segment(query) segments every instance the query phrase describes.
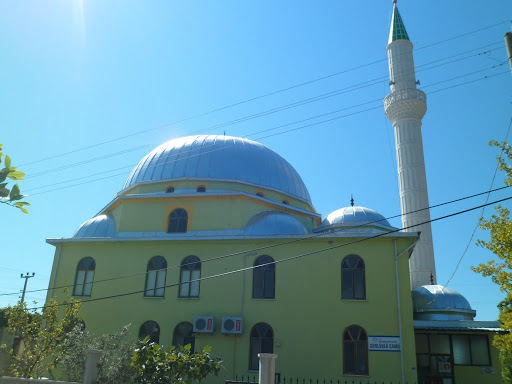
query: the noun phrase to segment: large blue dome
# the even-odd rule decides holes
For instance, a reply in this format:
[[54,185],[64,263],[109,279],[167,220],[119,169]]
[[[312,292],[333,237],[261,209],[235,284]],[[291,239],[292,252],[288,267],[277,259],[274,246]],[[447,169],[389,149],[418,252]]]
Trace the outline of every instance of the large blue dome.
[[240,182],[275,190],[311,203],[309,192],[298,173],[287,161],[274,151],[259,143],[238,137],[210,135],[199,135],[174,139],[159,146],[143,158],[132,171],[125,183],[123,189],[129,188],[138,184],[155,183],[165,181],[192,179]]

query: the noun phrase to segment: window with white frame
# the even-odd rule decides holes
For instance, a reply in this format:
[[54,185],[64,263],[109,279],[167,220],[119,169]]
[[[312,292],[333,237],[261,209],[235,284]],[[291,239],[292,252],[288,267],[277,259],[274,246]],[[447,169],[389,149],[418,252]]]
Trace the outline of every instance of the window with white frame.
[[274,336],[272,327],[265,323],[258,323],[251,329],[250,338],[249,365],[249,370],[259,370],[259,359],[258,354],[263,353],[273,353]]
[[146,280],[144,296],[149,297],[163,297],[165,292],[166,277],[167,267],[167,263],[164,257],[160,256],[156,256],[151,259],[148,263],[147,268]]
[[341,268],[342,270],[341,281],[342,299],[364,300],[366,298],[365,283],[365,265],[363,260],[358,255],[349,255],[343,259]]
[[193,327],[191,323],[186,322],[182,322],[177,325],[174,330],[173,337],[173,345],[176,346],[180,345],[185,346],[189,344],[191,345],[190,353],[194,353],[195,340],[195,336],[193,333]]
[[266,255],[262,255],[256,259],[254,263],[253,274],[253,298],[270,299],[275,298],[275,262],[273,258]]
[[344,330],[343,337],[343,374],[362,375],[368,375],[368,340],[366,332],[363,328],[357,325],[351,325]]
[[201,270],[201,262],[199,258],[195,256],[188,256],[182,261],[181,266],[180,273],[180,277],[179,298],[199,298],[200,284]]
[[168,231],[170,233],[182,233],[187,232],[188,220],[188,215],[186,210],[180,208],[171,212],[170,216],[169,214]]
[[93,282],[94,278],[95,270],[95,260],[91,257],[86,257],[81,260],[78,264],[76,274],[74,287],[73,294],[75,296],[91,296]]
[[150,342],[158,344],[159,342],[160,332],[160,328],[157,322],[153,321],[147,321],[143,323],[139,329],[139,339],[142,340],[146,337],[149,337]]

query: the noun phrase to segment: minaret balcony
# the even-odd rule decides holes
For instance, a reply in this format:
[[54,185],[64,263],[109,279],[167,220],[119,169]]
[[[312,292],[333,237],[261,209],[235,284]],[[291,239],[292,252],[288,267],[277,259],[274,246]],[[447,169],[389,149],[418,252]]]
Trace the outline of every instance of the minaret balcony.
[[427,109],[426,102],[426,94],[420,90],[416,89],[403,89],[390,93],[384,100],[385,111],[388,118],[393,122],[402,117],[412,116],[421,119],[424,115]]

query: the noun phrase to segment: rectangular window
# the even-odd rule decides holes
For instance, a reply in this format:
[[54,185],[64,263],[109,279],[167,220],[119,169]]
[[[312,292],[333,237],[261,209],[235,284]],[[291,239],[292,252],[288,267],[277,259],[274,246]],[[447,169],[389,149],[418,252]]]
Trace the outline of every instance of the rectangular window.
[[436,354],[450,354],[450,346],[449,335],[430,335],[430,345],[431,351],[429,352]]
[[367,351],[366,342],[363,343],[359,342],[355,344],[356,350],[356,362],[357,372],[360,374],[366,374],[367,372],[367,364],[366,366],[367,356],[366,358]]
[[424,334],[417,334],[415,335],[416,347],[416,352],[419,353],[427,353],[429,352],[428,343],[428,336]]
[[83,295],[86,296],[90,296],[92,291],[92,287],[94,276],[94,271],[87,270],[86,273],[85,280],[84,291]]
[[470,337],[471,355],[472,365],[483,365],[485,366],[490,365],[489,349],[486,335],[471,335]]
[[83,290],[85,278],[86,271],[84,270],[81,270],[77,271],[76,283],[75,284],[74,295],[77,296],[82,296],[83,294]]
[[91,295],[94,276],[94,270],[78,270],[77,273],[76,281],[74,289],[74,296],[89,296]]
[[453,356],[454,360],[454,364],[467,365],[471,365],[471,357],[470,352],[469,339],[467,335],[453,335],[452,338]]
[[145,295],[146,296],[150,297],[155,296],[155,291],[154,286],[155,288],[156,275],[156,271],[148,271],[147,274],[146,286]]
[[181,278],[180,291],[179,296],[182,297],[189,297],[191,275],[191,271],[189,270],[183,270],[181,273]]
[[166,271],[158,271],[157,273],[155,291],[155,296],[159,297],[163,297],[164,296],[165,286],[166,275]]
[[488,337],[487,335],[469,334],[416,334],[415,336],[418,367],[427,362],[427,356],[433,358],[440,354],[446,355],[453,354],[453,365],[476,366],[490,366],[491,364]]
[[353,299],[354,297],[353,284],[353,275],[352,270],[345,270],[345,268],[342,272],[342,298],[347,299]]
[[346,358],[344,360],[344,373],[347,374],[352,374],[356,373],[356,367],[355,360],[353,357],[355,356],[355,343],[351,342],[345,342],[344,345],[344,356],[351,357],[353,358]]
[[200,270],[192,270],[191,273],[191,279],[189,280],[196,280],[198,281],[193,281],[190,283],[190,291],[188,296],[193,297],[199,297],[199,293],[200,281],[196,279],[200,279]]
[[365,271],[362,269],[355,269],[354,272],[355,287],[354,288],[355,292],[354,293],[354,298],[357,299],[365,299]]

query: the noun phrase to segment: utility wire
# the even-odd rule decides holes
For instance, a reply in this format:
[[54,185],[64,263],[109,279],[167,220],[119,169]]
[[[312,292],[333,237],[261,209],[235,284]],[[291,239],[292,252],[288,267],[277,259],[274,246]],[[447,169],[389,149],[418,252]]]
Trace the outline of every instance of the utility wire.
[[[446,288],[455,275],[461,263],[469,248],[473,241],[474,236],[479,226],[479,221],[477,221],[469,240],[467,244],[456,265],[454,270],[447,281],[445,286]],[[498,170],[499,170],[499,164],[497,164],[492,179],[490,187],[491,191],[492,190]],[[512,119],[511,117],[505,138],[504,142],[507,142],[512,126]],[[486,206],[483,206],[479,217],[483,217],[485,210]],[[491,195],[488,193],[486,198],[485,203],[487,203]],[[502,146],[499,158],[502,157],[504,149]]]
[[[510,188],[510,186],[505,186],[491,190],[485,191],[455,199],[450,201],[437,204],[424,208],[411,211],[406,213],[400,214],[363,224],[355,225],[349,228],[344,228],[333,230],[327,233],[323,232],[283,242],[236,252],[201,260],[201,263],[206,263],[244,254],[265,250],[277,247],[307,240],[332,234],[333,233],[338,233],[359,228],[360,227],[378,223],[411,214],[440,207],[484,195]],[[141,272],[139,273],[133,274],[98,280],[94,280],[94,284],[98,283],[134,277],[148,274],[148,272]],[[49,288],[32,290],[28,290],[27,293],[50,291],[59,289],[70,288],[74,286],[74,284]],[[153,271],[166,271],[179,268],[196,263],[192,262],[193,263],[188,263],[176,265],[160,269]],[[11,293],[2,293],[0,296],[16,295],[20,292],[13,292]]]
[[[258,96],[247,99],[231,104],[205,112],[201,113],[152,128],[136,132],[98,143],[41,159],[22,164],[21,167],[67,155],[93,148],[138,135],[167,127],[208,115],[237,106],[294,89],[317,82],[321,81],[376,64],[387,61],[388,57],[357,66],[304,82],[300,83],[274,91]],[[450,41],[495,27],[509,22],[511,20],[503,21],[475,30],[471,31],[443,40],[421,47],[414,49],[416,51],[426,49]]]
[[[250,270],[276,264],[290,261],[320,253],[370,240],[415,227],[456,216],[491,205],[506,201],[511,200],[512,196],[510,196],[505,198],[477,206],[429,220],[416,224],[384,232],[371,236],[365,237],[345,243],[308,252],[292,256],[255,266],[251,266],[203,277],[195,279],[189,280],[186,283],[198,282],[222,277]],[[122,297],[143,293],[146,291],[145,289],[118,294],[105,296],[83,300],[79,301],[82,303],[86,303]],[[159,288],[169,288],[179,286],[184,283],[172,283]],[[45,308],[45,306],[31,308],[28,310],[36,310]],[[58,306],[70,305],[68,303],[62,303],[54,305]]]
[[[271,131],[291,125],[325,116],[345,110],[377,102],[381,102],[381,98],[348,107],[347,107],[316,116],[271,128],[252,133],[246,136],[251,137],[261,133]],[[381,108],[381,105],[375,107],[340,116],[288,130],[274,134],[256,138],[255,140],[259,140],[270,137],[302,129],[321,124],[348,117],[365,112]],[[27,192],[38,189],[46,188],[51,186],[52,190],[31,194],[33,196],[50,192],[57,190],[69,188],[91,182],[91,181],[75,184],[58,188],[54,188],[55,185],[69,183],[70,179],[60,183],[55,183],[30,189]],[[485,69],[476,71],[449,79],[445,80],[425,86],[423,89],[446,82],[476,74],[482,72],[494,69],[504,64],[506,62]],[[436,93],[490,78],[502,74],[509,73],[505,71],[492,75],[458,84],[448,87],[436,90],[429,94]],[[181,161],[193,157],[223,149],[230,145],[227,145],[217,149],[188,156],[173,160],[169,160],[163,163],[152,165],[149,167],[162,166],[172,162]],[[96,176],[99,174],[105,174],[128,168],[132,169],[135,165],[130,165],[95,174],[74,179],[72,181]],[[125,172],[92,180],[93,181],[103,180],[107,178],[118,176],[127,174]],[[189,152],[196,152],[195,148],[181,153],[185,154]],[[204,148],[217,146],[213,144]],[[104,158],[109,156],[101,156]]]
[[[273,108],[268,110],[245,116],[229,121],[190,132],[189,134],[195,134],[210,131],[276,113],[326,99],[380,84],[384,80],[388,80],[388,75],[380,77],[325,93]],[[144,145],[97,157],[65,165],[31,174],[25,177],[25,179],[40,176],[47,176],[49,173],[66,169],[117,156],[150,147],[156,144],[147,144]],[[490,50],[481,52],[468,56],[442,63],[422,69],[416,71],[416,73],[437,68],[443,66],[492,52],[499,48],[495,48]],[[427,63],[418,67],[423,67],[472,52],[489,46],[496,45],[496,42],[488,45]]]

